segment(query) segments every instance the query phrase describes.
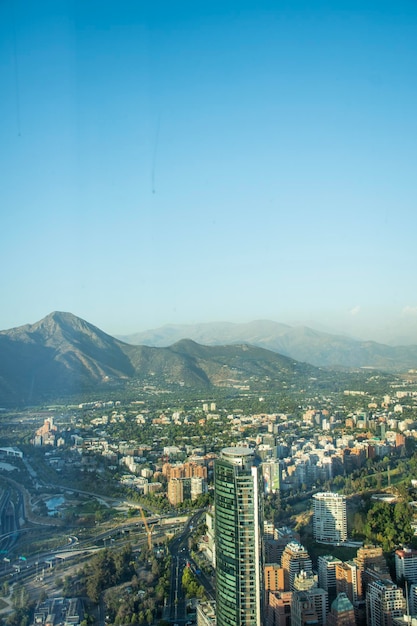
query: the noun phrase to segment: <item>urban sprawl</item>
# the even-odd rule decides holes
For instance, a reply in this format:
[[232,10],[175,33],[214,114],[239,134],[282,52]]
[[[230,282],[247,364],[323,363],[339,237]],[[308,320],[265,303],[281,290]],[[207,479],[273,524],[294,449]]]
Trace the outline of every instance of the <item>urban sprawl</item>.
[[417,386],[412,381],[393,384],[387,393],[368,395],[365,391],[347,390],[331,397],[315,397],[282,411],[261,411],[267,399],[243,394],[233,399],[175,401],[155,392],[135,401],[99,401],[15,412],[4,411],[0,455],[1,624],[21,626],[159,624],[237,626],[288,626],[319,625],[395,626],[417,623]]

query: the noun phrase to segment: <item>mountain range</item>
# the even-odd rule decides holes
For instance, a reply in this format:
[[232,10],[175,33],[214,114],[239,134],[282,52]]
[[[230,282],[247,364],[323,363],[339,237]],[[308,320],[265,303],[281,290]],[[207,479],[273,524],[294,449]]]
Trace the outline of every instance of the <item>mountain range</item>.
[[130,345],[110,336],[94,326],[70,313],[53,312],[39,322],[0,332],[0,406],[34,404],[60,397],[75,396],[79,398],[96,390],[110,389],[131,383],[143,386],[165,387],[172,385],[179,387],[207,389],[213,386],[240,386],[272,378],[275,384],[299,373],[306,376],[315,374],[315,368],[306,364],[298,364],[295,360],[258,347],[245,345],[203,346],[189,339],[183,339],[168,347],[155,347]]
[[288,357],[320,367],[353,368],[361,368],[368,367],[393,372],[398,372],[417,368],[417,345],[405,346],[393,346],[375,342],[356,340],[344,335],[336,335],[318,331],[306,326],[292,326],[267,320],[261,320],[243,324],[221,322],[190,325],[169,325],[139,333],[118,337],[129,344],[161,347],[168,346],[186,337],[204,345],[216,345],[246,343],[279,353]]
[[[189,327],[165,327],[145,336],[136,336],[127,341],[112,337],[91,324],[70,313],[54,312],[38,322],[0,332],[0,406],[36,404],[58,398],[71,396],[82,397],[93,392],[130,386],[141,390],[145,387],[203,389],[222,386],[231,388],[270,389],[317,379],[323,380],[324,372],[318,366],[338,365],[344,368],[369,366],[389,371],[417,368],[417,346],[393,348],[372,342],[356,342],[343,337],[328,335],[306,328],[298,329],[272,322],[255,322],[245,325],[226,324]],[[158,343],[173,342],[166,346],[134,345],[139,337],[142,341]],[[203,345],[185,334],[192,335],[208,345]]]

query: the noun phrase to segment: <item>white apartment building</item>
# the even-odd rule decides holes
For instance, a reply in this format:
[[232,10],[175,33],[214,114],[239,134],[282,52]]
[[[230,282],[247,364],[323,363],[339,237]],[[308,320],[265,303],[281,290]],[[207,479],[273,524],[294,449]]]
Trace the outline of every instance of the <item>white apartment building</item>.
[[399,581],[402,577],[410,583],[417,583],[417,550],[409,548],[405,548],[403,549],[399,549],[395,551],[395,558],[396,580]]
[[207,483],[206,479],[197,476],[193,476],[191,479],[191,501],[197,500],[200,495],[207,493]]
[[314,508],[313,517],[313,532],[315,540],[319,542],[332,543],[339,543],[347,541],[347,523],[346,496],[328,492],[321,492],[313,495],[313,504]]

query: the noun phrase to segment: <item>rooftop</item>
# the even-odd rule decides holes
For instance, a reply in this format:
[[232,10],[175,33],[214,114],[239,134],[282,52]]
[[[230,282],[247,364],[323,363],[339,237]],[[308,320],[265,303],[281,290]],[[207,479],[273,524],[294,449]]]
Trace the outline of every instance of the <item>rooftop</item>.
[[353,609],[353,606],[346,594],[342,592],[343,593],[339,593],[335,600],[332,603],[331,607],[332,611],[335,611],[339,613],[349,611]]

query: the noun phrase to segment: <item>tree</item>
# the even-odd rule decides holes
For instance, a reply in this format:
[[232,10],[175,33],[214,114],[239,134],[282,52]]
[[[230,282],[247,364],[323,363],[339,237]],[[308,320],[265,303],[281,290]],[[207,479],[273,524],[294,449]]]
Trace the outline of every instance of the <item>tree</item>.
[[364,514],[358,511],[354,513],[352,524],[352,534],[355,536],[363,536],[363,535],[365,531],[365,524],[366,522]]
[[18,609],[22,608],[23,609],[27,609],[30,599],[28,591],[25,586],[19,585],[15,585],[13,589],[12,597],[13,605]]
[[45,602],[48,597],[48,595],[45,589],[42,589],[38,599],[39,602],[41,603]]
[[367,519],[364,529],[367,538],[380,544],[385,552],[392,551],[397,544],[404,543],[410,543],[413,537],[413,531],[411,527],[412,514],[409,505],[405,502],[399,502],[394,505],[383,502],[377,502],[368,510]]
[[28,607],[20,607],[15,610],[14,613],[9,616],[6,621],[7,626],[29,626],[29,611]]

